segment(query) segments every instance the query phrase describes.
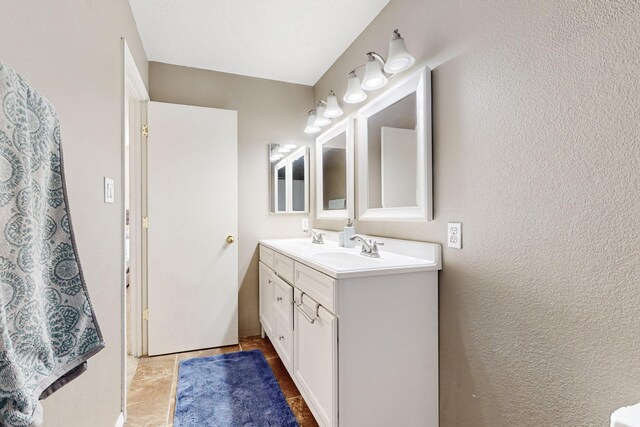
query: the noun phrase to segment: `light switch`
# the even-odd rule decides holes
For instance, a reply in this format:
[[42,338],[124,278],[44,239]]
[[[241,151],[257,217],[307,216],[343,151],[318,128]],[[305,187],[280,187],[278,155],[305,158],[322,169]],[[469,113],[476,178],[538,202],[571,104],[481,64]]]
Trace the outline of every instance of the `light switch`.
[[115,189],[114,180],[106,177],[104,179],[104,202],[107,203],[114,203],[114,191]]
[[462,223],[448,223],[448,234],[447,238],[448,242],[448,247],[452,248],[461,249],[462,247]]

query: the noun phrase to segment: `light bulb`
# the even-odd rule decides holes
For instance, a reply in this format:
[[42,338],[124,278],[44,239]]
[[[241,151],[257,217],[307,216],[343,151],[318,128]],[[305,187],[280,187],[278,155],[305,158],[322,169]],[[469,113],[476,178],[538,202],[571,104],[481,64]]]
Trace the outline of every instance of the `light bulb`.
[[315,109],[310,111],[308,115],[306,127],[305,126],[304,132],[308,134],[312,134],[317,133],[321,131],[320,127],[314,124],[316,116],[316,111]]
[[325,107],[320,103],[316,108],[316,117],[314,123],[315,126],[325,126],[331,123],[331,119],[326,117],[324,113],[325,113]]
[[366,90],[375,90],[385,86],[388,80],[384,75],[380,66],[380,64],[370,52],[368,55],[368,59],[365,70],[365,74],[362,83],[362,88]]
[[395,29],[390,42],[388,59],[384,67],[385,72],[390,73],[396,73],[401,72],[411,67],[415,63],[415,59],[407,50],[405,43],[398,30]]
[[325,111],[324,112],[324,116],[330,118],[334,118],[339,117],[343,114],[343,110],[339,105],[335,93],[331,90],[327,98]]
[[347,90],[343,98],[345,102],[350,104],[359,103],[363,101],[367,98],[367,94],[363,91],[361,86],[360,81],[356,74],[352,71],[349,75],[348,84]]

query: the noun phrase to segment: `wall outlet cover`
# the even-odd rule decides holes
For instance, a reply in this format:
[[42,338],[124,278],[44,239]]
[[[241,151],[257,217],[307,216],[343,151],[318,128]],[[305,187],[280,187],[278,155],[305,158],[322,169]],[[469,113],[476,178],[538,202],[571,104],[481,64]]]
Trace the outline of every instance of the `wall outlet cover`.
[[309,219],[307,218],[302,218],[302,231],[305,232],[309,231]]
[[448,247],[458,249],[462,249],[462,223],[448,223],[448,232],[447,239]]
[[106,203],[110,203],[110,204],[114,203],[114,193],[115,189],[114,180],[106,177],[104,179],[104,202]]

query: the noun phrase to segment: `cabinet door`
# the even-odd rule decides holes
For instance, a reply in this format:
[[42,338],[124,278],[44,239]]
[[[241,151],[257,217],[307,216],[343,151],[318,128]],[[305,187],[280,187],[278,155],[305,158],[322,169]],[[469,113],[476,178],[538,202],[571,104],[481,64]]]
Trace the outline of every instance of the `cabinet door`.
[[[325,427],[337,427],[337,399],[338,395],[337,380],[337,318],[322,306],[318,306],[312,299],[296,290],[294,322],[294,370],[295,376],[303,390],[303,394],[318,422]],[[298,306],[302,298],[303,304]]]
[[270,337],[273,337],[274,327],[275,329],[273,308],[274,294],[274,275],[273,271],[260,261],[259,266],[259,298],[260,320],[265,331]]

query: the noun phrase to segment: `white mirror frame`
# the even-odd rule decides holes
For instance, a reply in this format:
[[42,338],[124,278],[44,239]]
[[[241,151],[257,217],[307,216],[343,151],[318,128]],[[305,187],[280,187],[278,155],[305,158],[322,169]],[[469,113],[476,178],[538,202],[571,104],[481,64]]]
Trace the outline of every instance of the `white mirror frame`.
[[[307,145],[296,150],[276,164],[273,168],[273,198],[274,208],[272,213],[276,213],[281,214],[285,213],[298,214],[304,214],[309,213],[309,179],[310,175],[309,168],[309,151]],[[305,189],[305,206],[304,211],[293,211],[293,172],[292,168],[293,162],[301,157],[304,157]],[[285,167],[285,211],[278,210],[278,202],[279,192],[277,183],[278,181],[278,170]]]
[[[330,219],[341,220],[349,218],[354,219],[354,118],[350,116],[335,125],[316,138],[316,219]],[[323,191],[323,146],[341,133],[346,133],[346,182],[347,186],[346,191],[346,209],[338,210],[324,210]]]
[[[359,220],[370,221],[433,221],[433,177],[432,154],[431,86],[431,77],[429,68],[423,67],[391,88],[358,111],[358,210]],[[368,161],[369,157],[368,148],[368,119],[414,92],[416,97],[417,158],[416,183],[417,207],[369,208],[369,183],[368,179],[369,169]]]

